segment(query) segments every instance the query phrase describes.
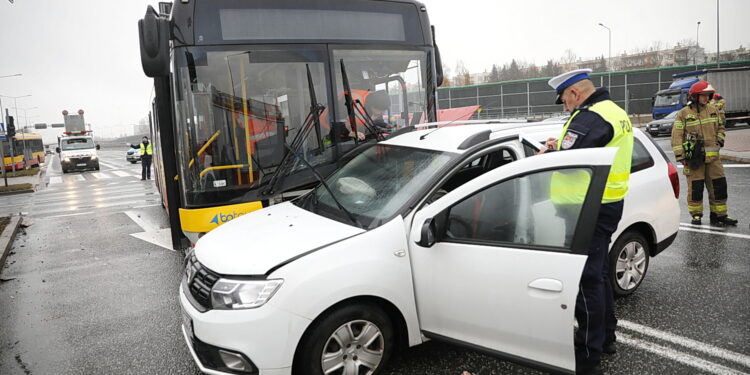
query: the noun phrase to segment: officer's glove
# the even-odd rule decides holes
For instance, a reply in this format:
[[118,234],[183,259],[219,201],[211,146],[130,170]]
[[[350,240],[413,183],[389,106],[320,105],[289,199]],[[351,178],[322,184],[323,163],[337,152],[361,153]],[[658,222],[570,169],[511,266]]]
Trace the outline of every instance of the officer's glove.
[[724,140],[720,139],[717,140],[720,146],[720,147],[724,147]]

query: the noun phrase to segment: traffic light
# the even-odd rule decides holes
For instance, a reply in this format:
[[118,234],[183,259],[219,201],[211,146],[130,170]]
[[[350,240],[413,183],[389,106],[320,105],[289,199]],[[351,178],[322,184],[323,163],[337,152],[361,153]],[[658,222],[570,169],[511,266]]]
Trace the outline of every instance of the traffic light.
[[8,122],[6,132],[6,136],[9,138],[13,137],[16,133],[13,116],[8,116]]

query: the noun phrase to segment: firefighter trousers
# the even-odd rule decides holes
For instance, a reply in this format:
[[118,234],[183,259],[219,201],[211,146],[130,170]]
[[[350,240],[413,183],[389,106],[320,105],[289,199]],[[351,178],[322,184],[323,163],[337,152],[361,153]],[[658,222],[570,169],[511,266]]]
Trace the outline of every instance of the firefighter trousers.
[[686,176],[687,180],[687,199],[688,209],[691,216],[703,216],[703,198],[704,188],[708,192],[710,212],[718,216],[723,216],[727,214],[727,184],[722,162],[718,158],[710,162],[699,164],[698,168],[689,168],[689,165],[684,167],[683,172]]

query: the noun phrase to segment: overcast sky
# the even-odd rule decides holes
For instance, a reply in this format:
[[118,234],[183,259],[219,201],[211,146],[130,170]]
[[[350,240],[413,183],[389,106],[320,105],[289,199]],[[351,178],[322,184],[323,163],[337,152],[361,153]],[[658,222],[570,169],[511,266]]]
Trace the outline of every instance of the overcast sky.
[[[132,132],[132,125],[148,114],[151,92],[151,80],[144,76],[141,68],[137,35],[137,22],[143,15],[148,4],[156,5],[157,1],[133,0],[13,0],[0,0],[0,76],[22,73],[22,77],[0,78],[0,96],[33,96],[17,99],[19,108],[39,107],[27,111],[29,123],[62,121],[61,110],[74,111],[82,107],[86,112],[86,119],[98,134],[108,136]],[[701,21],[699,32],[700,45],[716,53],[716,2],[712,0],[623,0],[617,1],[595,0],[578,1],[538,0],[509,1],[491,0],[424,0],[437,34],[444,61],[452,70],[460,58],[471,72],[488,71],[493,63],[501,65],[514,58],[543,65],[547,59],[558,59],[569,49],[582,58],[592,58],[607,54],[607,30],[597,25],[600,21],[612,29],[612,54],[648,47],[658,40],[669,46],[685,39],[695,40],[697,21]],[[722,50],[750,46],[750,0],[720,0],[720,41]],[[13,107],[13,99],[1,97],[3,107]],[[19,110],[20,122],[25,124],[24,111]]]

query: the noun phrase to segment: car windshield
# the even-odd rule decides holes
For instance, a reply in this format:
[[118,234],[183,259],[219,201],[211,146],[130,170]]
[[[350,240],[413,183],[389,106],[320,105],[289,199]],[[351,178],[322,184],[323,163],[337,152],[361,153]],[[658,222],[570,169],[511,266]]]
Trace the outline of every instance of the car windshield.
[[87,149],[94,148],[94,141],[90,138],[75,138],[71,139],[65,139],[61,140],[61,150],[72,150]]
[[659,107],[666,107],[678,105],[680,104],[680,95],[679,91],[674,93],[664,94],[660,94],[656,96],[656,100],[655,101],[654,106]]
[[[326,182],[339,202],[366,228],[374,228],[386,222],[402,212],[406,204],[417,196],[419,192],[453,158],[452,154],[433,151],[378,144],[364,151],[328,178]],[[338,208],[327,189],[321,184],[308,196],[298,202],[301,207],[348,224],[352,223],[347,214]]]

